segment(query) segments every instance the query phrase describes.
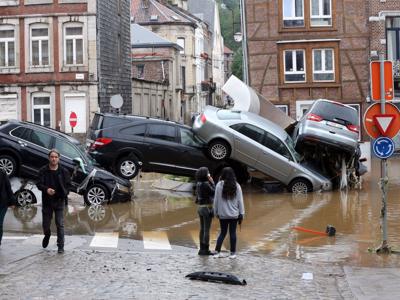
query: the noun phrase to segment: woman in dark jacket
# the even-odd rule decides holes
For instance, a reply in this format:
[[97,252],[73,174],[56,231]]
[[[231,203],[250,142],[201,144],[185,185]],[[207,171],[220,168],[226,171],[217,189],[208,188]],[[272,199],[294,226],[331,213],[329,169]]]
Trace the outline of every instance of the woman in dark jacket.
[[197,183],[196,188],[197,195],[196,200],[198,207],[197,211],[200,219],[200,234],[199,232],[200,249],[198,253],[200,255],[213,255],[209,249],[210,229],[213,216],[213,200],[215,188],[214,182],[211,176],[207,167],[202,167],[197,170],[196,175],[196,179]]
[[1,242],[3,233],[3,224],[6,213],[9,206],[15,206],[16,204],[16,200],[11,188],[11,185],[8,177],[0,168],[0,244],[1,246]]

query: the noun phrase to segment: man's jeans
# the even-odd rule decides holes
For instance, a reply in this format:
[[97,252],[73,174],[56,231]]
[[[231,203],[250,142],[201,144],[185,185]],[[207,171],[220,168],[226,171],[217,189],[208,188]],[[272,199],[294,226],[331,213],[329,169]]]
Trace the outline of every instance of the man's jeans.
[[210,213],[210,209],[212,212],[212,208],[204,207],[198,207],[198,212],[200,220],[200,228],[199,239],[200,243],[205,245],[209,245],[210,235],[210,229],[212,220],[212,216]]
[[42,221],[43,232],[45,236],[51,236],[51,231],[50,229],[53,212],[55,215],[55,221],[57,229],[57,244],[58,248],[64,248],[64,201],[56,204],[51,204],[43,205],[42,211],[43,223]]
[[1,244],[3,232],[3,224],[6,213],[8,208],[6,207],[1,207],[0,210],[0,244]]

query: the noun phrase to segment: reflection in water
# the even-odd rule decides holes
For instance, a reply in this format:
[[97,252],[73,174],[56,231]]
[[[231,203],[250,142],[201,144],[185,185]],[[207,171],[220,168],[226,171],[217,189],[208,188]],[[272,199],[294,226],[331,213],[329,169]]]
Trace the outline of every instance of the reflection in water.
[[[380,245],[382,237],[380,227],[381,194],[377,183],[380,174],[373,173],[364,179],[363,189],[292,195],[288,193],[267,193],[259,187],[243,186],[246,214],[242,226],[238,233],[238,252],[259,253],[307,261],[347,262],[351,264],[363,266],[400,266],[400,255],[381,256],[368,252],[368,248],[375,249]],[[142,240],[142,232],[161,231],[166,233],[171,244],[193,247],[198,243],[198,219],[193,195],[151,190],[150,184],[135,182],[137,190],[134,202],[93,207],[71,206],[65,216],[66,234],[75,234],[92,235],[97,231],[118,231],[120,237]],[[388,194],[388,240],[391,247],[400,249],[400,238],[397,231],[400,226],[400,159],[391,159],[389,166],[390,184]],[[41,213],[37,213],[38,208],[34,206],[26,210],[14,209],[14,215],[7,214],[5,228],[9,228],[13,231],[27,232],[41,232]],[[333,225],[337,231],[335,237],[319,236],[293,230],[294,225],[318,231],[325,231],[327,225]],[[212,245],[218,235],[219,221],[214,218],[211,229]],[[374,160],[372,164],[373,169],[379,171],[379,162]]]

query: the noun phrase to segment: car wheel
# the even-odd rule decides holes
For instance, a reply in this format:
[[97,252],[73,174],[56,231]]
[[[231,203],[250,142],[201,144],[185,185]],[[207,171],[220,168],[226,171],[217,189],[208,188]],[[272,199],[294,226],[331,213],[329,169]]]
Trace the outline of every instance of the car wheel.
[[89,206],[96,205],[100,205],[105,203],[109,198],[108,191],[103,185],[99,184],[94,184],[89,187],[86,191],[84,197],[85,204]]
[[23,189],[23,190],[16,192],[15,195],[17,202],[18,206],[22,206],[21,207],[37,203],[36,197],[33,192],[29,190]]
[[218,140],[211,142],[208,149],[209,154],[212,159],[219,161],[229,158],[230,154],[230,147],[227,142],[226,142],[222,140]]
[[290,183],[288,187],[288,191],[294,193],[300,193],[304,194],[310,192],[312,192],[312,187],[311,183],[307,180],[302,178],[296,178]]
[[13,211],[14,217],[24,223],[32,221],[37,214],[38,207],[29,205],[27,206],[17,207],[13,209]]
[[125,179],[129,180],[137,176],[138,173],[140,168],[139,164],[136,158],[130,157],[124,157],[118,161],[116,168],[116,170],[119,176]]
[[16,160],[12,157],[8,155],[0,155],[0,169],[4,170],[6,174],[10,177],[13,177],[16,173],[17,169],[17,165]]

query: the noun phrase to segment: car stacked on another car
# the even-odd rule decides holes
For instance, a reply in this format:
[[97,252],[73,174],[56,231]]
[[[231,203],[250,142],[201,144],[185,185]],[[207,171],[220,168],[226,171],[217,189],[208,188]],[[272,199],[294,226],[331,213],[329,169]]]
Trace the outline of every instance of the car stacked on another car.
[[204,140],[208,143],[208,154],[216,161],[222,161],[229,158],[233,159],[272,177],[287,185],[289,191],[296,192],[306,192],[320,190],[327,190],[331,189],[331,183],[329,179],[300,163],[300,156],[294,149],[293,142],[291,138],[282,128],[258,115],[249,112],[220,109],[211,106],[207,106],[201,115],[196,118],[193,125],[193,131]]
[[102,166],[122,177],[128,179],[136,177],[140,169],[145,172],[154,172],[193,177],[199,167],[206,166],[216,178],[222,168],[228,164],[236,170],[237,174],[243,177],[249,176],[244,165],[236,162],[216,162],[208,157],[205,143],[194,134],[190,127],[174,122],[149,117],[126,115],[120,115],[96,113],[88,133],[89,154]]
[[120,178],[104,170],[94,166],[92,159],[87,155],[79,141],[64,133],[42,126],[27,122],[23,122],[11,120],[0,126],[0,166],[10,177],[15,176],[37,180],[40,168],[48,163],[48,154],[50,149],[55,148],[61,153],[60,164],[68,170],[72,175],[72,191],[85,196],[84,200],[87,205],[100,204],[110,201],[126,201],[131,199],[130,181]]
[[316,168],[321,169],[326,176],[338,178],[337,174],[341,173],[342,161],[344,161],[348,169],[355,169],[359,174],[359,160],[361,152],[358,141],[359,139],[359,120],[357,110],[351,106],[338,102],[322,99],[315,101],[308,111],[302,117],[296,125],[292,134],[296,150],[305,156],[305,160],[312,162]]

